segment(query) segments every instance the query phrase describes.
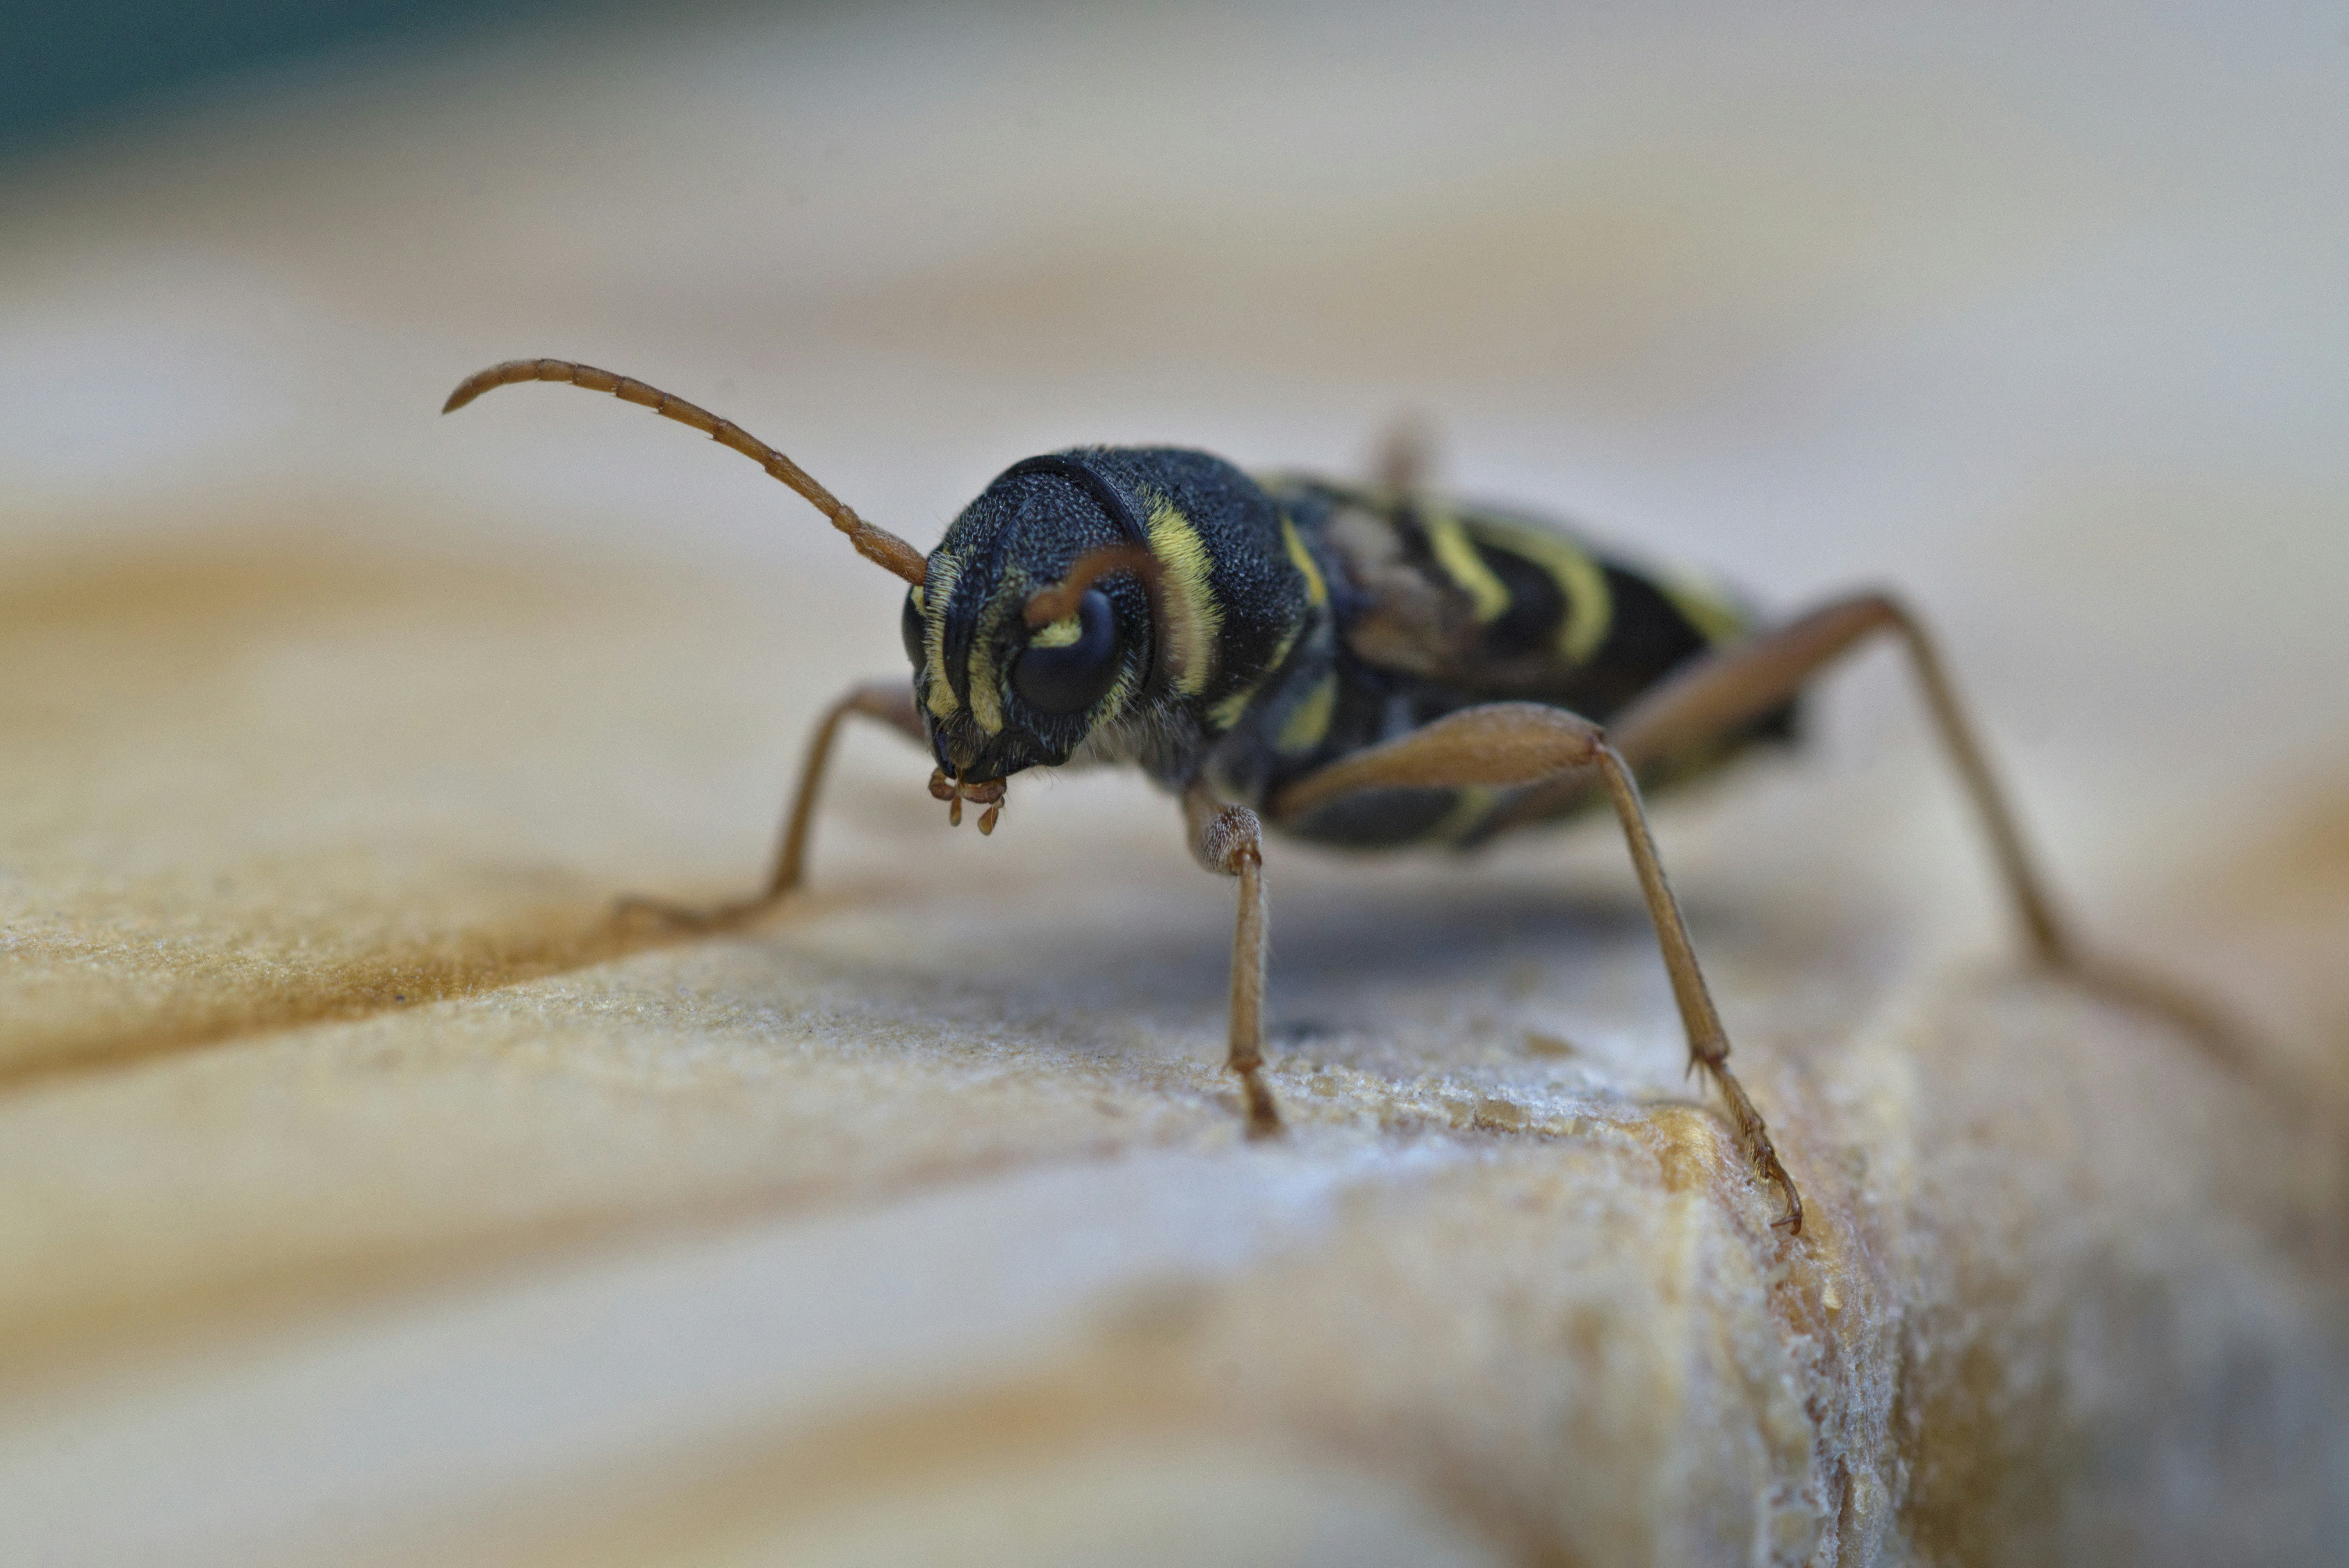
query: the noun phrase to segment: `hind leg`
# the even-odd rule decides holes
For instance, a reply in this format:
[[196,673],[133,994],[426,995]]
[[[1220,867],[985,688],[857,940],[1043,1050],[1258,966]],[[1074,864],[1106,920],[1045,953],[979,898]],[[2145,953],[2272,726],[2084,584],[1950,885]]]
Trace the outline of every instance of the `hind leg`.
[[1912,612],[1890,595],[1872,592],[1833,602],[1791,622],[1696,661],[1624,710],[1609,731],[1626,759],[1636,769],[1735,729],[1793,697],[1837,660],[1880,636],[1891,635],[1907,655],[1933,721],[1989,841],[1999,876],[2032,952],[2041,962],[2121,1005],[2157,1014],[2187,1031],[2215,1058],[2232,1068],[2249,1068],[2257,1052],[2251,1037],[2238,1022],[2169,981],[2084,948],[2058,914],[2007,796],[1932,641]]
[[2008,895],[2035,954],[2049,964],[2066,963],[2073,950],[2002,788],[1934,645],[1914,615],[1891,596],[1872,592],[1831,603],[1787,624],[1696,661],[1632,704],[1609,727],[1625,758],[1636,767],[1734,729],[1795,696],[1828,665],[1881,634],[1894,635],[1907,653],[1939,733],[1989,838]]

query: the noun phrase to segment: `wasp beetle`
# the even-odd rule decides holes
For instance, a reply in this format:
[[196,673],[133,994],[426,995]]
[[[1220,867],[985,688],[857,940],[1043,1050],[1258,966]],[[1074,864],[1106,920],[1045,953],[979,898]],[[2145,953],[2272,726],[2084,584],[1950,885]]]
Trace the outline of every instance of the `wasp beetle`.
[[1980,815],[2031,947],[2051,965],[2075,965],[2074,954],[1930,640],[1897,600],[1873,592],[1834,600],[1792,620],[1765,621],[1733,599],[1630,565],[1547,522],[1435,500],[1397,471],[1371,485],[1250,476],[1210,454],[1171,448],[1078,448],[1012,464],[960,513],[927,556],[842,503],[785,456],[724,419],[636,380],[564,360],[498,364],[459,385],[444,414],[502,385],[567,382],[648,407],[750,458],[823,511],[864,557],[907,581],[902,632],[912,676],[856,686],[826,710],[811,740],[767,887],[756,899],[708,910],[628,901],[687,925],[713,926],[756,913],[801,885],[814,804],[839,727],[853,715],[886,723],[929,749],[936,764],[929,787],[957,824],[968,801],[989,833],[1002,814],[1006,779],[1026,769],[1088,763],[1133,764],[1183,800],[1195,858],[1240,884],[1231,985],[1229,1058],[1252,1135],[1278,1132],[1280,1115],[1261,1074],[1267,915],[1260,829],[1338,846],[1470,845],[1513,828],[1608,804],[1620,821],[1692,1052],[1723,1099],[1754,1172],[1784,1194],[1780,1228],[1799,1233],[1804,1208],[1757,1109],[1728,1067],[1730,1046],[1646,823],[1640,792],[1713,769],[1752,747],[1791,739],[1800,692],[1826,665],[1880,633],[1906,648],[1938,728]]

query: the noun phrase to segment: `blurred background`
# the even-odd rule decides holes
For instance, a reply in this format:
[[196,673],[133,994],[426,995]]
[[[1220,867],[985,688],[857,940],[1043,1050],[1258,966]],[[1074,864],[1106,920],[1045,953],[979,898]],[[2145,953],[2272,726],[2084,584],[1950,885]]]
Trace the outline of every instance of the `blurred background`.
[[1195,442],[1251,464],[1350,468],[1398,413],[1433,420],[1454,484],[1560,511],[1657,551],[1708,562],[1782,603],[1857,579],[1899,578],[1957,622],[2001,624],[1965,654],[2027,706],[2013,719],[2040,739],[2094,703],[2137,716],[2224,707],[2254,766],[2292,769],[2333,752],[2344,727],[2295,677],[2329,658],[2343,489],[2344,18],[2322,5],[1870,11],[1839,5],[1506,7],[690,5],[648,19],[609,6],[84,5],[14,20],[5,56],[5,446],[11,540],[178,501],[400,495],[412,529],[494,543],[527,532],[833,566],[755,477],[540,391],[445,429],[429,418],[443,387],[480,361],[541,351],[612,363],[736,414],[920,542],[1012,453],[1084,438]]
[[[829,693],[898,666],[895,590],[748,463],[566,388],[518,387],[442,421],[449,387],[500,358],[558,355],[633,374],[734,418],[918,546],[1010,460],[1079,441],[1195,444],[1252,467],[1361,471],[1395,419],[1425,421],[1444,486],[1568,518],[1638,552],[1705,568],[1784,610],[1855,584],[1897,585],[1936,624],[2088,925],[2168,961],[2271,1026],[2295,1069],[2339,1088],[2349,999],[2334,973],[2349,910],[2349,10],[2336,4],[1864,5],[1843,0],[1490,5],[403,4],[89,5],[10,15],[0,40],[0,1166],[30,1198],[0,1216],[0,1485],[50,1498],[25,1541],[92,1540],[89,1560],[258,1561],[321,1525],[557,1472],[549,1442],[624,1332],[506,1401],[462,1473],[429,1461],[464,1387],[368,1448],[254,1437],[183,1485],[165,1480],[209,1430],[307,1432],[148,1377],[303,1313],[378,1309],[535,1259],[825,1201],[756,1095],[697,1100],[723,1033],[850,1016],[906,972],[1003,1052],[1132,1005],[1210,1094],[1225,893],[1190,881],[1164,805],[1134,780],[1069,781],[1012,809],[1010,842],[936,833],[917,761],[883,739],[853,743],[821,861],[848,886],[947,889],[962,917],[776,939],[835,989],[695,1012],[653,962],[579,1015],[617,1020],[608,1049],[544,1052],[489,994],[618,957],[600,923],[611,890],[729,891],[755,872],[800,734]],[[1671,820],[1735,1012],[1830,1035],[1930,954],[2005,951],[1974,847],[1891,660],[1874,658],[1828,688],[1816,760]],[[1441,975],[1396,958],[1375,1008],[1348,985],[1349,909],[1422,907],[1297,856],[1292,1013],[1378,1019],[1360,1062],[1428,1070],[1464,1013],[1453,984],[1562,946],[1464,923]],[[1573,986],[1521,995],[1500,1016],[1599,1037],[1584,1068],[1444,1059],[1485,1097],[1685,1094],[1635,928]],[[1128,951],[1045,960],[1063,888],[1125,882],[1165,895],[1096,922],[1197,923],[1166,978]],[[1341,1486],[1288,1521],[1340,1562],[1444,1555]],[[293,1520],[272,1479],[300,1458],[322,1502]],[[385,1110],[392,1064],[455,1075]],[[1827,1106],[1757,1066],[1764,1104]],[[1055,1139],[1172,1139],[1160,1121]],[[1196,1239],[1219,1218],[1135,1221]],[[1561,1525],[1560,1553],[1611,1550]]]

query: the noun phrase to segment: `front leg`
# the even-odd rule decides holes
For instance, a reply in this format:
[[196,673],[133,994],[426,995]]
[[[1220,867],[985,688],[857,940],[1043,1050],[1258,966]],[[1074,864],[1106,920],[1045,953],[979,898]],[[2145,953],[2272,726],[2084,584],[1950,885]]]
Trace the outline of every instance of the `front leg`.
[[805,754],[766,886],[759,896],[714,906],[694,906],[635,896],[621,898],[618,908],[623,914],[642,914],[688,929],[709,930],[733,924],[771,908],[800,885],[804,876],[806,847],[821,790],[839,731],[849,717],[862,717],[883,724],[927,747],[926,728],[913,705],[908,682],[900,678],[866,683],[850,689],[828,707],[819,720]]
[[1273,1137],[1282,1130],[1277,1105],[1261,1078],[1268,909],[1262,872],[1260,826],[1255,812],[1244,807],[1222,805],[1195,779],[1183,796],[1193,855],[1205,869],[1239,880],[1238,908],[1231,965],[1229,1068],[1241,1080],[1249,1138]]

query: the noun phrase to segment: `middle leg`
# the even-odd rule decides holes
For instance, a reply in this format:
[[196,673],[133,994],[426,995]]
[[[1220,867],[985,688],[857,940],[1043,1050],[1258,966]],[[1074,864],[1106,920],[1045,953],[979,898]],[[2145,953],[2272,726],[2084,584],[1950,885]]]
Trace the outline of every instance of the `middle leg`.
[[1799,1234],[1804,1212],[1798,1191],[1776,1155],[1763,1118],[1728,1065],[1730,1045],[1650,831],[1631,769],[1599,727],[1566,710],[1528,703],[1499,703],[1462,710],[1397,738],[1331,763],[1278,790],[1269,804],[1274,821],[1295,819],[1344,796],[1373,789],[1530,785],[1596,769],[1620,821],[1684,1027],[1693,1068],[1702,1068],[1721,1094],[1754,1171],[1783,1191],[1786,1207],[1776,1224]]

